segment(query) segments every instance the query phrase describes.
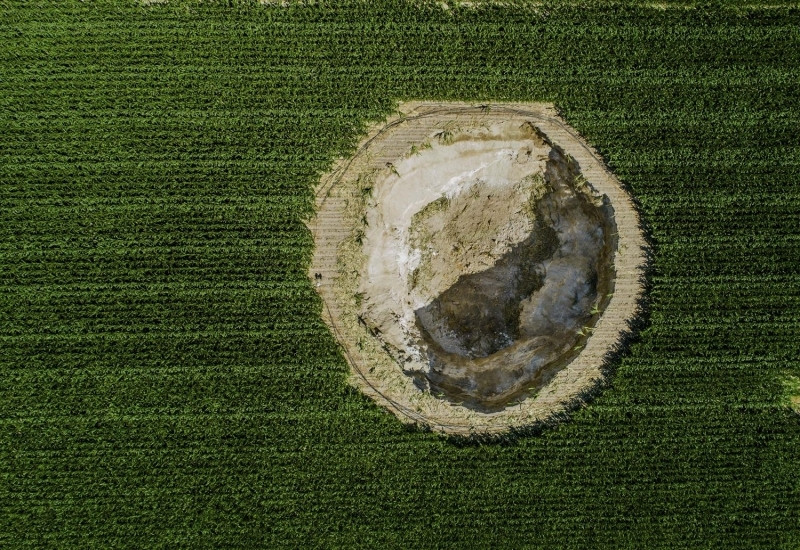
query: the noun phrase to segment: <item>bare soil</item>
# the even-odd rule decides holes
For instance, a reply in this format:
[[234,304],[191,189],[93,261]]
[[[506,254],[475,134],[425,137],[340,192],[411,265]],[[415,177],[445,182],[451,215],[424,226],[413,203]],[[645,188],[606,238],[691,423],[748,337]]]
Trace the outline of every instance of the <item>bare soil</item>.
[[603,361],[615,349],[637,312],[645,260],[645,243],[631,199],[590,148],[545,105],[413,104],[400,105],[402,114],[372,128],[353,157],[340,161],[318,188],[318,213],[310,225],[317,243],[310,273],[325,303],[325,317],[344,350],[353,369],[355,385],[405,421],[421,423],[448,433],[497,432],[547,419],[576,405],[582,395],[601,381]]

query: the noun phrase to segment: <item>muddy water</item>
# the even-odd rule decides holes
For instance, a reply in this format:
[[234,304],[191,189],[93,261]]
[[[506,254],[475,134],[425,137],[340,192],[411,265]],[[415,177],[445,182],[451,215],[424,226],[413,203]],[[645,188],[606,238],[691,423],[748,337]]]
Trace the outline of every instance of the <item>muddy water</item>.
[[598,318],[613,287],[612,251],[616,242],[612,207],[606,202],[601,204],[575,187],[579,171],[554,147],[546,166],[545,179],[549,191],[536,202],[536,223],[530,235],[485,270],[460,276],[455,283],[414,313],[421,340],[418,345],[426,353],[430,369],[415,376],[424,378],[423,384],[453,400],[479,410],[498,410],[521,396],[535,392],[577,354],[576,350]]
[[415,311],[418,328],[432,352],[442,351],[471,359],[489,356],[509,346],[520,337],[520,315],[523,301],[529,299],[533,292],[539,290],[544,282],[545,272],[541,262],[552,257],[558,247],[557,235],[552,227],[541,225],[526,240],[518,244],[492,267],[484,271],[460,276],[458,281],[426,306]]

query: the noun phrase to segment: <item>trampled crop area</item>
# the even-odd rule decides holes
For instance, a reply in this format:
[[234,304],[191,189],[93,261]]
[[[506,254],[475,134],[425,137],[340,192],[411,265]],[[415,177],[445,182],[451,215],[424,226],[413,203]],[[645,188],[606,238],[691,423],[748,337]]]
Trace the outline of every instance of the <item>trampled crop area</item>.
[[[800,337],[800,10],[777,5],[699,6],[463,6],[391,1],[312,6],[173,1],[167,2],[0,2],[0,547],[465,547],[798,548],[800,542],[800,417],[797,412]],[[321,301],[307,275],[314,242],[304,223],[313,213],[315,184],[337,157],[351,154],[366,126],[391,115],[399,100],[546,101],[597,148],[637,200],[652,243],[648,315],[639,335],[616,365],[609,387],[568,421],[532,434],[487,441],[452,439],[408,428],[347,383],[348,365],[321,317]]]

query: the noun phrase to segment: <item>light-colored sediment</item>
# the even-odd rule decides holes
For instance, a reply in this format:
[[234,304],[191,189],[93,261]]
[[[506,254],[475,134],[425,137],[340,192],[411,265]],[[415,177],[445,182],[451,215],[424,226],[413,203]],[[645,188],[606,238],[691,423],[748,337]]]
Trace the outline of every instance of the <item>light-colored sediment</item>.
[[[601,382],[604,358],[615,350],[637,313],[643,287],[646,245],[631,198],[604,165],[597,154],[545,104],[496,104],[480,106],[461,103],[412,103],[401,104],[399,114],[372,127],[353,157],[341,160],[322,180],[317,192],[317,215],[309,224],[316,243],[310,274],[325,305],[323,315],[344,350],[352,368],[354,385],[406,422],[422,423],[438,431],[457,434],[496,433],[546,420],[576,405],[577,399]],[[602,315],[596,315],[579,352],[532,393],[520,396],[519,401],[489,413],[436,396],[410,374],[428,369],[426,358],[414,341],[414,315],[463,276],[486,270],[526,238],[537,224],[535,202],[547,192],[541,179],[546,163],[553,158],[551,145],[559,149],[580,174],[580,189],[595,202],[604,196],[613,207],[613,293],[603,300]],[[572,267],[562,273],[576,273]],[[557,273],[555,262],[549,269]]]

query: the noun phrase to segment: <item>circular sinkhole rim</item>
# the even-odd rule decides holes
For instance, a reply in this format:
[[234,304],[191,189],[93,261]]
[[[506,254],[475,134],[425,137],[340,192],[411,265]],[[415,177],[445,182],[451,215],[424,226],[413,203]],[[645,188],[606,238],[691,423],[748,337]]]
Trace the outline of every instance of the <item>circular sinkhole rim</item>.
[[[641,313],[648,248],[636,206],[630,194],[604,164],[601,157],[571,128],[559,117],[551,104],[537,103],[492,104],[411,102],[400,104],[398,114],[372,126],[352,156],[340,160],[321,180],[316,192],[316,215],[307,223],[314,237],[315,248],[309,274],[323,301],[322,316],[341,346],[351,368],[350,382],[405,423],[417,424],[442,433],[458,435],[498,434],[549,422],[586,402],[588,396],[604,383],[607,364],[630,334],[630,325]],[[614,260],[614,292],[582,351],[535,395],[499,411],[486,413],[456,404],[422,391],[385,350],[381,350],[353,306],[357,292],[350,282],[353,278],[353,256],[359,253],[352,241],[357,230],[352,221],[362,215],[364,201],[359,200],[363,175],[377,173],[408,153],[419,142],[419,137],[447,124],[454,123],[473,128],[482,124],[513,121],[532,122],[542,134],[579,164],[581,175],[611,202],[618,234]]]

